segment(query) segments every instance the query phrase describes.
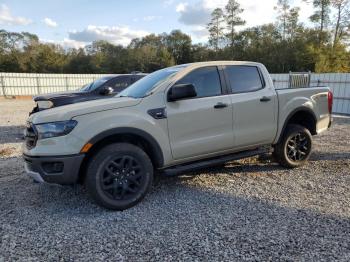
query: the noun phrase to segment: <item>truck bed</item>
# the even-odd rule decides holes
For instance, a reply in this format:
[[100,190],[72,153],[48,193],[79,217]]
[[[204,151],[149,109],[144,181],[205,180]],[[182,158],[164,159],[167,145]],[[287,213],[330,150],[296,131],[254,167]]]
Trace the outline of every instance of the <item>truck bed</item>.
[[284,126],[288,119],[291,114],[295,113],[295,109],[300,110],[304,110],[310,112],[315,117],[316,123],[316,133],[319,133],[327,129],[331,121],[331,117],[328,111],[328,97],[329,87],[308,87],[306,88],[298,88],[276,89],[276,91],[278,98],[278,129],[277,133],[276,140],[279,138]]

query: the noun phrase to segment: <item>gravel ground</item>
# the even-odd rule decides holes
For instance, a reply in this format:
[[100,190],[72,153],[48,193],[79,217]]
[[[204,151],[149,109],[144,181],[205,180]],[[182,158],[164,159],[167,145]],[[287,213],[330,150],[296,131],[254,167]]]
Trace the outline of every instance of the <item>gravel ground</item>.
[[350,261],[350,118],[336,118],[331,130],[315,138],[314,152],[309,163],[304,167],[292,170],[284,169],[266,159],[253,158],[232,162],[224,166],[208,169],[191,176],[157,179],[151,193],[137,206],[123,212],[110,212],[92,203],[82,187],[74,188],[36,184],[24,175],[20,150],[22,127],[32,104],[28,101],[0,100],[0,261],[16,260],[93,261],[111,260],[115,261],[196,260],[257,260]]

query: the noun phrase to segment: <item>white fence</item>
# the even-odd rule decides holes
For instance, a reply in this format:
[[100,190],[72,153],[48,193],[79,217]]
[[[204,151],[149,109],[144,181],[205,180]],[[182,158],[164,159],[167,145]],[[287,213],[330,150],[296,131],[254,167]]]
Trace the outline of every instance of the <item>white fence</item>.
[[[64,91],[75,90],[92,81],[105,75],[102,74],[41,74],[19,73],[0,73],[0,96],[27,96],[55,92],[60,92]],[[333,112],[345,114],[350,114],[350,73],[329,73],[325,74],[311,74],[311,86],[329,86],[333,92],[334,96],[334,101]],[[289,74],[270,74],[273,80],[276,88],[288,88]]]
[[[330,88],[333,93],[334,97],[333,112],[343,114],[350,114],[350,73],[328,73],[320,74],[312,73],[311,76],[310,86],[326,86],[330,87]],[[274,81],[275,88],[288,88],[289,80],[289,74],[271,74],[271,76]]]
[[33,95],[49,93],[54,92],[60,92],[79,89],[84,85],[96,79],[106,75],[100,74],[46,74],[24,73],[0,73],[0,96],[29,96]]

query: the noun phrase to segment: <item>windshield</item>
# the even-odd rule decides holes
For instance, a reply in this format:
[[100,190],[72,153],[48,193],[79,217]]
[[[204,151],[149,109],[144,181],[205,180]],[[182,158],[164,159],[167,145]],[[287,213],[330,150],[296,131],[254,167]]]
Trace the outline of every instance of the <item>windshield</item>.
[[105,76],[107,77],[103,77],[92,82],[88,84],[87,84],[80,89],[82,91],[92,91],[96,89],[102,85],[107,81],[114,77],[115,76]]
[[182,65],[180,66],[171,67],[160,70],[159,70],[144,77],[140,80],[136,82],[118,94],[118,97],[125,97],[141,98],[146,96],[150,94],[152,90],[164,82],[172,77],[178,72],[186,67],[186,65]]

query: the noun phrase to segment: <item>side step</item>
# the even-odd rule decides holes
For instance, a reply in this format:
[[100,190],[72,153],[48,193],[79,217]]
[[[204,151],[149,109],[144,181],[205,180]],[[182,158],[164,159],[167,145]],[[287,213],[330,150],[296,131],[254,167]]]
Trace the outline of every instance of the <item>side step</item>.
[[271,152],[270,147],[263,147],[257,149],[244,151],[228,155],[220,156],[219,157],[202,160],[197,161],[186,164],[179,165],[160,170],[165,176],[172,176],[179,175],[186,172],[193,171],[212,166],[235,160],[237,160],[254,156],[263,154]]

